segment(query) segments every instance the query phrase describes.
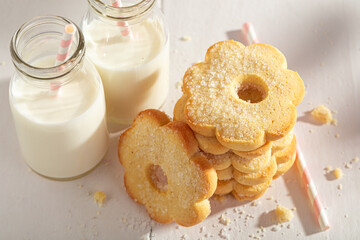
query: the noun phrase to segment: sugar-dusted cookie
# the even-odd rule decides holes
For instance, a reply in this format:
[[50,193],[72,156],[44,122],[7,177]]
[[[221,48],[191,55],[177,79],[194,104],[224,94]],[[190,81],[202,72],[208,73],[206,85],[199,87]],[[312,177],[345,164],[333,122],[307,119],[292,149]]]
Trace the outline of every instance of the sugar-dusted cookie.
[[294,136],[294,132],[292,129],[287,135],[282,138],[272,142],[272,150],[271,148],[272,154],[273,154],[278,151],[282,150],[291,144],[292,141]]
[[218,180],[217,185],[217,189],[216,187],[215,194],[218,195],[224,195],[229,193],[233,191],[233,186],[234,180],[230,179],[231,180]]
[[277,171],[277,165],[275,157],[272,157],[271,161],[269,166],[265,167],[261,170],[257,172],[251,173],[243,173],[235,169],[234,168],[233,174],[234,180],[235,180],[239,183],[245,185],[249,185],[249,186],[253,185],[257,185],[269,181],[267,180],[271,180],[276,173]]
[[231,166],[232,164],[232,155],[234,155],[230,152],[226,153],[221,155],[205,154],[215,170],[223,170]]
[[280,150],[272,154],[276,159],[276,161],[278,165],[289,161],[292,157],[296,151],[296,147],[297,143],[295,135],[294,134],[291,143],[282,150]]
[[268,142],[262,146],[254,150],[248,151],[239,151],[233,150],[233,152],[237,155],[241,157],[248,158],[253,158],[258,157],[262,155],[267,154],[270,152],[271,152],[273,142],[270,141]]
[[265,193],[267,189],[264,190],[256,194],[250,195],[243,194],[239,194],[235,191],[232,191],[232,194],[237,200],[242,201],[247,201],[245,200],[251,201],[259,198]]
[[286,59],[280,51],[268,44],[253,44],[247,47],[236,41],[224,41],[215,44],[208,49],[204,62],[198,63],[189,68],[183,77],[184,109],[185,120],[194,131],[202,136],[215,137],[225,147],[239,151],[249,151],[259,148],[267,142],[279,139],[290,132],[296,121],[296,106],[302,101],[304,94],[304,84],[297,73],[287,69]]
[[274,179],[278,178],[279,177],[288,171],[293,165],[296,159],[296,151],[287,162],[283,163],[278,165],[277,171],[273,178]]
[[185,123],[176,121],[170,122],[169,118],[163,113],[157,110],[146,110],[139,113],[133,122],[132,126],[120,136],[119,142],[118,153],[119,159],[125,170],[124,181],[127,192],[135,201],[144,205],[151,218],[161,223],[168,223],[175,221],[179,224],[185,226],[192,226],[204,220],[210,213],[210,205],[208,200],[213,194],[216,188],[217,180],[216,172],[205,156],[199,152],[198,145],[192,131]]
[[270,165],[271,159],[271,151],[267,151],[262,155],[258,155],[245,157],[241,157],[231,152],[225,154],[229,154],[231,159],[232,165],[235,169],[241,172],[246,173],[252,173],[257,172],[261,170]]
[[219,180],[229,180],[233,178],[233,167],[231,166],[223,170],[218,170],[216,171],[218,179]]
[[233,187],[235,192],[239,195],[237,196],[254,196],[263,193],[263,191],[267,191],[266,190],[270,185],[272,181],[272,179],[260,184],[250,186],[241,184],[234,181]]

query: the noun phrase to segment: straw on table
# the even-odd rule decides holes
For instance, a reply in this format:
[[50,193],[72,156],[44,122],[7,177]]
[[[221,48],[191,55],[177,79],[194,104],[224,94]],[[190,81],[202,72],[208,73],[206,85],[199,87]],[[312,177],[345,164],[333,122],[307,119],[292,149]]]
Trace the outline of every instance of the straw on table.
[[[321,201],[315,186],[314,182],[311,177],[305,161],[305,159],[298,145],[297,146],[297,160],[296,160],[300,174],[304,183],[311,204],[314,209],[315,215],[317,219],[320,226],[321,230],[326,230],[330,228],[327,216],[325,210],[322,205]],[[259,42],[257,37],[253,25],[249,22],[243,23],[243,32],[244,36],[249,40],[249,44],[257,43]]]
[[330,228],[330,227],[326,213],[324,208],[323,207],[315,185],[314,182],[311,177],[304,157],[299,147],[299,145],[297,145],[297,164],[300,175],[305,187],[316,217],[322,230],[326,230]]
[[256,35],[255,30],[253,26],[250,22],[247,22],[243,24],[243,32],[244,36],[248,39],[249,44],[258,43],[259,41]]
[[[130,29],[129,25],[127,21],[120,21],[116,23],[118,24],[117,25],[122,28],[121,32],[122,36],[126,37],[127,36],[131,38],[129,39],[133,39],[133,35],[131,30]],[[113,7],[122,7],[122,2],[119,0],[111,0],[111,3]]]

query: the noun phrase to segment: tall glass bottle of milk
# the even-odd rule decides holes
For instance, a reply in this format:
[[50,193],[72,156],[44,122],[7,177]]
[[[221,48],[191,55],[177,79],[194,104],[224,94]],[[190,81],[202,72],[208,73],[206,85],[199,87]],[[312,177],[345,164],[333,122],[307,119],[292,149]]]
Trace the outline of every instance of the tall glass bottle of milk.
[[107,110],[108,121],[117,124],[129,124],[139,111],[149,108],[159,108],[165,101],[168,93],[169,83],[169,42],[167,26],[160,10],[156,6],[156,0],[127,0],[88,0],[89,9],[83,20],[82,25],[89,57],[99,71],[104,86]]
[[[10,83],[9,96],[11,108],[20,146],[24,159],[33,170],[43,176],[60,180],[69,179],[83,175],[98,165],[106,153],[109,142],[109,134],[107,129],[105,99],[101,79],[95,67],[85,56],[85,42],[82,32],[69,20],[61,17],[49,16],[42,16],[33,19],[21,26],[12,38],[10,50],[15,68],[15,72]],[[55,62],[65,26],[71,23],[78,30],[74,33],[72,46],[69,50],[69,59],[57,66]]]

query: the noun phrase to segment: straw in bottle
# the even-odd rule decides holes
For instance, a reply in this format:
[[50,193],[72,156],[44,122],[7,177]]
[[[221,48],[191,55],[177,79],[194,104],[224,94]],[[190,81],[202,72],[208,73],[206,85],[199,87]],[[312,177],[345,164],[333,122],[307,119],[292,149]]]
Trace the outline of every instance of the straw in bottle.
[[[55,66],[57,66],[63,63],[67,60],[73,40],[73,37],[76,31],[76,27],[71,24],[69,24],[65,26],[63,35],[60,44],[56,58]],[[58,95],[58,91],[61,86],[60,82],[56,81],[50,81],[50,89],[51,95],[55,96]]]
[[[122,28],[121,32],[122,36],[126,37],[127,36],[131,39],[133,39],[133,35],[131,30],[130,29],[129,25],[127,21],[120,21],[116,23],[118,24],[117,25]],[[123,6],[121,1],[119,0],[111,0],[111,3],[113,7],[121,7]]]
[[66,24],[64,31],[61,42],[60,43],[60,47],[59,47],[55,65],[59,65],[66,61],[67,56],[68,58],[69,51],[71,47],[73,41],[73,37],[76,31],[75,25],[69,24],[67,26]]

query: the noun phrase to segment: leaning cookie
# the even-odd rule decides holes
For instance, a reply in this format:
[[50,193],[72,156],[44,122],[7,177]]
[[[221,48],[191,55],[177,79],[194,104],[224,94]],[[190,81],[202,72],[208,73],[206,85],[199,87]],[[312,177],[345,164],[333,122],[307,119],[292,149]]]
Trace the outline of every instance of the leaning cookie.
[[157,110],[145,110],[137,115],[131,127],[120,136],[118,151],[119,160],[125,169],[124,181],[127,192],[135,201],[144,205],[151,218],[160,223],[170,223],[174,221],[183,226],[192,226],[204,220],[210,213],[210,204],[208,200],[214,193],[217,185],[217,177],[216,172],[210,163],[204,155],[199,153],[197,142],[190,128],[184,123],[175,121],[171,122],[165,114]]

